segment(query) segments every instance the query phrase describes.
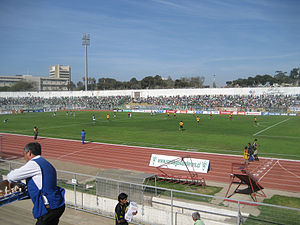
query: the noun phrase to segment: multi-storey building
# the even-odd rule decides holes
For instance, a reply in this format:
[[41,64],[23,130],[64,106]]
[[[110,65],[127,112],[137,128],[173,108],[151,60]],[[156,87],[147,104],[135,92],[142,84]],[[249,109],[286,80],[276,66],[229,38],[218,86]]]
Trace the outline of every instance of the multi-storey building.
[[18,82],[23,81],[31,83],[33,86],[33,91],[65,91],[69,90],[69,84],[70,82],[68,78],[58,78],[40,77],[29,75],[4,76],[0,75],[0,87],[3,87],[8,86],[8,87],[12,86]]
[[70,82],[71,80],[71,68],[68,64],[68,66],[65,66],[57,64],[58,65],[52,66],[51,65],[49,70],[50,78],[62,78],[69,79]]
[[8,86],[8,87],[12,86],[18,82],[23,81],[31,83],[33,86],[34,91],[65,91],[69,90],[70,85],[71,81],[71,68],[68,64],[68,66],[63,66],[58,64],[54,66],[50,66],[50,68],[49,73],[50,77],[41,77],[29,75],[21,75],[11,76],[3,75],[5,76],[0,75],[0,87],[3,87]]

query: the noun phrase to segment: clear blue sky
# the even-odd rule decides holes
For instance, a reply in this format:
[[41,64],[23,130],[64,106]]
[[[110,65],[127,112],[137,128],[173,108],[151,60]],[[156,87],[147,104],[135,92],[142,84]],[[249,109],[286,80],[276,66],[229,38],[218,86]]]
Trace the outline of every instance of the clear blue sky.
[[38,76],[49,76],[49,66],[57,64],[70,65],[72,70],[72,82],[77,83],[84,75],[84,48],[81,44],[82,33],[89,33],[91,37],[91,44],[88,48],[88,76],[97,78],[108,77],[123,81],[127,81],[134,77],[140,80],[146,76],[159,74],[163,77],[170,76],[175,79],[185,76],[205,76],[205,84],[212,85],[212,77],[215,73],[218,86],[224,85],[226,81],[262,74],[274,75],[275,71],[280,70],[288,72],[293,68],[300,67],[300,0],[294,0],[0,0],[0,75],[32,74]]

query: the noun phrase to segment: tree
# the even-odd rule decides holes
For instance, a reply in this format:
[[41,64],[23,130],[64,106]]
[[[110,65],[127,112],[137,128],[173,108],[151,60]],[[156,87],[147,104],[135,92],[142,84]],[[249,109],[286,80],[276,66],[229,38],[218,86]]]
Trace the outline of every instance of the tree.
[[274,79],[271,75],[265,74],[264,76],[263,74],[263,79],[264,79],[266,84],[269,83],[271,85],[273,85],[274,81]]
[[88,80],[88,84],[89,88],[87,89],[91,90],[95,90],[96,88],[96,79],[92,77],[89,77]]
[[99,80],[98,78],[97,88],[100,90],[112,90],[117,89],[117,81],[115,79],[111,78],[100,78]]
[[78,82],[77,83],[77,89],[80,90],[84,90],[85,88],[84,84],[82,84],[84,83],[80,81]]
[[169,75],[166,81],[164,81],[166,89],[167,88],[174,88],[174,82],[170,76]]
[[161,76],[160,75],[156,75],[154,78],[154,87],[157,88],[161,88],[163,85],[163,81]]
[[10,87],[6,86],[2,87],[0,87],[0,92],[4,92],[9,91]]
[[293,68],[290,73],[289,77],[292,79],[300,79],[300,70],[299,72],[300,69],[298,68]]
[[293,68],[290,72],[289,76],[287,76],[287,72],[279,71],[281,70],[276,71],[274,77],[268,74],[262,75],[257,75],[254,77],[248,77],[248,79],[242,79],[240,78],[231,82],[232,81],[226,81],[227,86],[235,86],[237,85],[242,87],[249,86],[268,85],[273,85],[274,83],[281,84],[285,83],[297,85],[300,81],[300,68]]
[[148,76],[146,77],[141,80],[141,88],[144,89],[154,88],[154,83],[155,85],[154,78],[152,76]]
[[228,87],[232,87],[233,82],[231,81],[226,81],[226,86]]
[[287,78],[286,73],[288,72],[276,71],[276,73],[274,77],[275,78],[277,83],[281,84],[284,83],[288,83],[288,76]]
[[177,88],[184,88],[189,87],[189,84],[186,78],[182,78],[180,79],[176,79],[175,82],[174,87]]
[[18,81],[18,82],[14,84],[14,85],[9,88],[10,91],[33,91],[33,84],[29,82],[23,81]]
[[195,77],[191,77],[190,80],[190,86],[196,88],[201,88],[205,85],[203,85],[205,80],[205,77],[201,76],[202,77],[198,76],[197,76]]
[[255,81],[253,77],[248,77],[247,82],[246,82],[248,87],[254,86],[254,83]]
[[68,89],[71,91],[72,91],[76,89],[76,85],[71,81],[70,81]]
[[129,81],[129,88],[132,89],[139,89],[140,88],[140,84],[138,80],[134,77],[130,79],[132,80]]
[[247,87],[247,79],[241,79],[240,77],[240,79],[233,81],[233,85],[236,86],[243,87]]

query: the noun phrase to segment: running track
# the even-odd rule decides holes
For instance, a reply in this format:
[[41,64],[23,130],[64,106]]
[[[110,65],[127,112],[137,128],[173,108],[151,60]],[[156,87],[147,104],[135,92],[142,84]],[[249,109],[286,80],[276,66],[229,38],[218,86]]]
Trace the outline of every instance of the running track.
[[[124,169],[156,174],[159,172],[156,168],[148,166],[152,154],[157,154],[175,156],[189,156],[193,158],[205,159],[210,160],[211,170],[206,174],[200,174],[208,181],[214,181],[229,184],[232,163],[239,163],[243,162],[242,156],[189,152],[173,150],[141,147],[126,146],[109,144],[95,143],[88,143],[83,145],[80,141],[60,139],[46,138],[38,138],[38,141],[42,146],[42,153],[45,158],[71,162],[98,168],[107,169]],[[300,192],[300,161],[292,160],[286,160],[266,158],[260,158],[260,162],[252,162],[249,169],[256,177],[264,188],[268,188],[296,192]],[[3,158],[12,159],[23,156],[23,147],[29,142],[33,141],[33,137],[29,136],[8,134],[2,134]],[[174,174],[177,170],[169,170],[169,172]]]

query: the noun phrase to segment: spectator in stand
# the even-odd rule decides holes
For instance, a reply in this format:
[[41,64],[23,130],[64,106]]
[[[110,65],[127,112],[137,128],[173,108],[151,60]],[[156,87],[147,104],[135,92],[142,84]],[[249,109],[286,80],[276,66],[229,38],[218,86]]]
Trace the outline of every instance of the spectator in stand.
[[193,95],[189,96],[163,96],[155,97],[151,96],[144,98],[143,97],[137,98],[132,98],[129,96],[92,96],[70,97],[54,97],[50,98],[36,97],[19,97],[21,98],[10,97],[6,98],[0,97],[0,104],[2,108],[14,109],[31,108],[40,108],[45,106],[60,109],[107,109],[118,108],[118,106],[122,106],[131,102],[134,103],[141,104],[146,103],[148,107],[150,105],[159,108],[187,109],[191,108],[199,110],[212,110],[218,107],[227,108],[236,108],[242,111],[247,111],[252,110],[257,111],[263,109],[267,109],[273,111],[282,111],[286,112],[290,107],[300,107],[300,95],[262,95],[258,96],[252,95]]

